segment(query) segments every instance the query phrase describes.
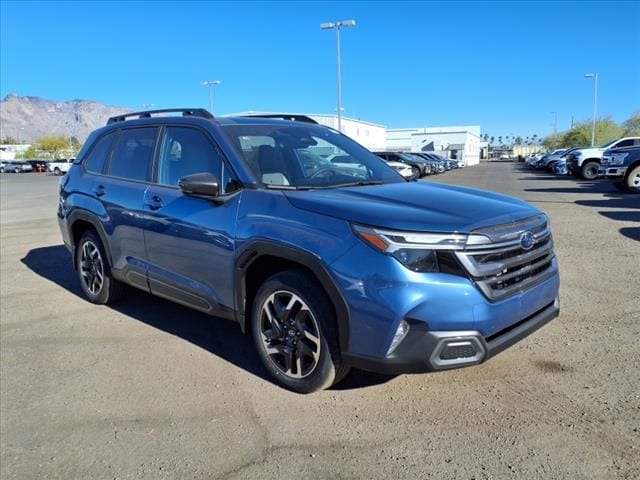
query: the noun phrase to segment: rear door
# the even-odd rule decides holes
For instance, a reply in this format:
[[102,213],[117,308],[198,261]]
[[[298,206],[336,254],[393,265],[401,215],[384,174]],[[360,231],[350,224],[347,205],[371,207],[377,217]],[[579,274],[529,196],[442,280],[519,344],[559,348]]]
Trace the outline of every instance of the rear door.
[[146,275],[147,262],[143,231],[145,212],[143,208],[144,193],[149,186],[158,131],[158,127],[136,127],[122,129],[115,141],[115,145],[105,168],[106,175],[95,176],[91,193],[103,204],[105,216],[102,220],[109,242],[112,257],[114,277],[124,280],[140,288],[148,290]]
[[[233,278],[235,223],[241,192],[231,193],[235,178],[217,146],[207,132],[196,127],[178,126],[166,126],[163,130],[154,177],[156,181],[145,193],[144,206],[146,219],[145,236],[149,264],[148,277],[152,293],[209,313],[228,317],[233,310]],[[218,179],[224,199],[222,203],[186,195],[178,188],[178,180],[187,175],[204,172],[213,173]]]

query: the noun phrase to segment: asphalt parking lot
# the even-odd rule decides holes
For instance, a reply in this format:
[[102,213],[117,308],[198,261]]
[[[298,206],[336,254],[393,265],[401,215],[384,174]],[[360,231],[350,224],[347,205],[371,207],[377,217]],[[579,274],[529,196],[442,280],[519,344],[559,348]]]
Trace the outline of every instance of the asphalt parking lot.
[[270,382],[251,345],[234,323],[209,317],[136,291],[114,307],[97,307],[83,300],[67,253],[61,242],[55,217],[58,178],[40,174],[0,175],[1,210],[0,353],[0,476],[3,480],[34,478],[86,479],[169,478],[478,478],[640,478],[640,196],[617,193],[609,183],[579,181],[528,171],[521,163],[493,162],[450,172],[433,180],[478,187],[513,195],[536,204],[550,216],[561,270],[561,316],[540,331],[485,364],[471,368],[435,374],[388,377],[356,371],[331,390],[304,396],[285,391]]

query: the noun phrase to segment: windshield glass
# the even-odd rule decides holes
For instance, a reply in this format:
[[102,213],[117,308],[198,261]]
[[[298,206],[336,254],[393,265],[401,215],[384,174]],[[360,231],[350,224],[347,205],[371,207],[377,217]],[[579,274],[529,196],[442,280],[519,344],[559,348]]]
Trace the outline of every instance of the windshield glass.
[[222,125],[222,130],[243,156],[245,160],[260,181],[271,188],[329,188],[344,185],[352,185],[405,182],[405,180],[382,160],[349,138],[330,129],[318,126],[292,123],[290,124],[234,125]]
[[610,141],[600,146],[599,148],[606,148],[611,145],[617,141],[618,141],[617,137],[616,139]]

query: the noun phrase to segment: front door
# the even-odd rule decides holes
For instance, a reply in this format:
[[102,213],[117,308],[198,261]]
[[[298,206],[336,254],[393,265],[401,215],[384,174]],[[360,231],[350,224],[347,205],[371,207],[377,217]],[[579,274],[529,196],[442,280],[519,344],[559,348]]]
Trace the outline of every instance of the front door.
[[152,293],[215,315],[228,316],[233,308],[233,277],[235,222],[241,192],[229,196],[221,203],[185,195],[178,187],[179,179],[189,174],[207,172],[214,174],[219,180],[224,195],[224,186],[230,182],[230,171],[224,161],[221,153],[207,133],[194,127],[167,126],[163,131],[156,176],[158,181],[147,189],[144,200],[146,221],[145,235],[148,263],[148,281]]

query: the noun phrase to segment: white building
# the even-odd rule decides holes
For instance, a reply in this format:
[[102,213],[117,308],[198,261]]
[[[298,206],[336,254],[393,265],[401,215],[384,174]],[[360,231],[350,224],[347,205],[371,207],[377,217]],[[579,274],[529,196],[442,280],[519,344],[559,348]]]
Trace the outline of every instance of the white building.
[[468,165],[473,165],[479,163],[480,157],[480,126],[453,126],[449,127],[431,127],[396,129],[386,129],[386,151],[409,151],[418,152],[422,151],[438,153],[446,157],[464,161]]
[[0,147],[0,160],[6,161],[10,161],[15,160],[17,154],[25,151],[32,145],[26,144],[2,144]]
[[[341,131],[343,133],[370,150],[375,151],[385,150],[386,140],[385,127],[377,124],[343,116],[341,119]],[[337,115],[333,114],[293,113],[288,112],[282,115],[294,116],[305,116],[310,118],[323,125],[338,129]],[[253,112],[253,111],[227,115],[232,116],[258,115],[260,114],[269,115],[278,115],[278,113],[272,112]]]
[[[384,126],[376,123],[367,122],[353,118],[342,117],[341,121],[342,125],[342,133],[350,137],[364,147],[373,151],[385,149],[386,138],[385,134],[386,130]],[[308,117],[322,125],[338,130],[338,116],[334,114],[315,113],[267,112],[251,112],[234,113],[225,116],[231,117],[257,115],[270,115],[301,116]]]

